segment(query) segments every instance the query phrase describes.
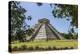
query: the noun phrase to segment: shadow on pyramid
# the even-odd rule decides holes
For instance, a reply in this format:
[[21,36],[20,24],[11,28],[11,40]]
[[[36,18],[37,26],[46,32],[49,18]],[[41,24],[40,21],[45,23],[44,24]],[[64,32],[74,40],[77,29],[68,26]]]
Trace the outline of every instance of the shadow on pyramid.
[[65,39],[55,28],[51,25],[49,20],[45,18],[41,19],[40,20],[39,18],[38,23],[35,27],[34,29],[35,29],[34,33],[33,34],[29,40],[55,40],[59,39],[57,40]]

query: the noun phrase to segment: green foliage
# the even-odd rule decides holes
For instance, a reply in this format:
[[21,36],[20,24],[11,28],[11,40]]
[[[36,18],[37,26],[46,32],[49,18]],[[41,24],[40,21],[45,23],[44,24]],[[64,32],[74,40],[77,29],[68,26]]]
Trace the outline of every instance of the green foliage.
[[[35,51],[40,50],[60,50],[69,49],[73,49],[77,48],[77,44],[78,44],[77,40],[51,40],[47,41],[39,40],[41,41],[37,40],[39,41],[35,40],[37,41],[25,42],[20,42],[13,44],[11,44],[12,48],[10,49],[15,49],[20,48],[22,49],[18,49],[19,51],[21,50],[24,51],[22,50],[31,51],[37,50]],[[11,50],[13,51],[15,50]],[[16,50],[16,51],[17,51],[18,50]]]
[[65,37],[63,38],[70,39],[78,39],[78,34],[74,34],[74,36],[72,33],[68,33],[68,34],[63,33],[61,34]]
[[14,36],[15,35],[17,31],[21,30],[21,28],[23,25],[25,17],[24,13],[27,11],[19,5],[20,3],[21,2],[13,1],[8,2],[10,3],[10,9],[9,10],[11,14],[11,36]]
[[56,8],[53,10],[52,11],[53,16],[60,18],[72,17],[71,18],[72,22],[71,20],[71,25],[74,26],[78,27],[78,6],[76,5],[72,5],[60,4],[55,4]]
[[64,38],[68,39],[72,39],[73,35],[71,34],[63,34]]
[[10,25],[11,23],[11,32],[10,30],[11,34],[11,41],[17,40],[24,41],[25,39],[23,38],[27,37],[25,35],[25,31],[23,30],[24,26],[23,25],[26,18],[25,15],[26,10],[20,6],[20,2],[16,1],[11,1],[9,2],[10,8],[9,9],[11,17],[10,16],[11,21]]
[[11,36],[11,41],[15,41],[15,36]]
[[77,42],[78,44],[77,40],[53,40],[45,41],[47,40],[42,40],[38,41],[40,40],[34,40],[36,41],[26,42],[20,42],[12,44],[11,45],[13,49],[15,46],[20,47],[24,45],[28,46],[26,47],[31,47],[35,48],[37,46],[45,48],[47,48],[48,46],[53,47],[54,46],[58,48],[68,47],[72,47],[76,48],[77,46]]
[[73,37],[73,39],[78,39],[78,34],[75,34]]
[[37,3],[38,6],[42,6],[44,4],[41,3]]
[[26,48],[26,46],[22,46],[19,48],[12,48],[12,51],[41,51],[45,50],[43,51],[48,50],[62,50],[71,49],[75,49],[72,47],[68,48],[70,47],[57,48],[55,46],[51,47],[49,46],[46,48],[41,47],[37,46],[34,48],[32,47],[34,46]]
[[26,37],[26,33],[21,30],[20,32],[20,29],[17,33],[17,34],[15,38],[21,42],[24,42]]
[[27,46],[26,45],[22,45],[21,48],[21,50],[26,50],[27,48]]
[[30,20],[33,18],[30,16],[28,16],[27,19]]
[[18,51],[19,50],[18,47],[15,46],[12,50],[13,51]]
[[29,36],[31,36],[33,34],[34,30],[33,28],[28,28],[30,29],[26,30],[26,34]]

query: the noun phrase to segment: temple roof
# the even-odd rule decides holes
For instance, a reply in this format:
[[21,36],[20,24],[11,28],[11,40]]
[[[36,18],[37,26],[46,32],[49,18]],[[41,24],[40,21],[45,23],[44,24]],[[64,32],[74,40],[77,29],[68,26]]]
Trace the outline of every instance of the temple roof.
[[38,22],[41,23],[49,23],[51,22],[47,19],[45,18],[41,18],[43,19],[39,19]]

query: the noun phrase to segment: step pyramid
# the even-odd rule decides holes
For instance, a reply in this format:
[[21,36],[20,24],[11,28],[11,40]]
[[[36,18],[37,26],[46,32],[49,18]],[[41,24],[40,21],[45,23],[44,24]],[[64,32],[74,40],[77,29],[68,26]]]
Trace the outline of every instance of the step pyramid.
[[45,18],[41,19],[38,21],[37,27],[36,25],[35,30],[35,31],[30,39],[31,40],[47,40],[52,39],[50,40],[61,39],[65,39],[55,28],[51,25],[49,20]]

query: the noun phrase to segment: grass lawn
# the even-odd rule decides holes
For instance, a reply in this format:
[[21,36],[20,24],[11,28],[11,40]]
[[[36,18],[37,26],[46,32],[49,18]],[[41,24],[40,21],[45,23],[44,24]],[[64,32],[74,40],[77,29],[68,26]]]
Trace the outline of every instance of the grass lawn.
[[78,44],[78,41],[76,40],[51,40],[47,41],[43,40],[38,41],[34,40],[36,41],[26,42],[19,42],[12,44],[11,45],[13,49],[15,46],[19,48],[20,47],[24,45],[28,46],[26,47],[31,47],[35,48],[37,46],[41,47],[46,48],[50,46],[51,47],[56,46],[54,47],[59,48],[70,47],[77,48]]

